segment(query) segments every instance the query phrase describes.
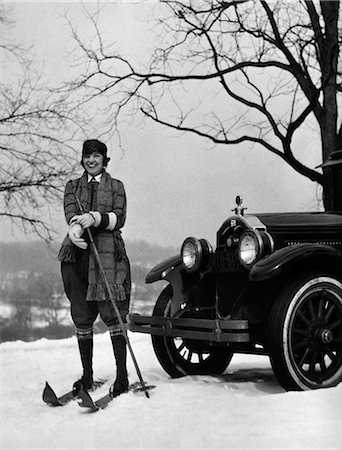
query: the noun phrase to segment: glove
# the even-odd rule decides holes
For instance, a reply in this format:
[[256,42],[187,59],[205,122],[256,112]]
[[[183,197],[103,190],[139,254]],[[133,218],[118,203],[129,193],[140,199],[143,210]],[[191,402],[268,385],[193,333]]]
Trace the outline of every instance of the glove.
[[72,242],[78,247],[82,249],[86,249],[88,245],[83,238],[81,238],[82,235],[84,230],[83,229],[81,225],[75,222],[71,223],[68,234]]
[[78,219],[82,217],[81,215],[77,215],[73,216],[69,223],[69,225],[70,225],[74,223],[78,223]]
[[93,214],[89,213],[83,213],[85,214],[75,216],[71,219],[70,224],[72,224],[76,223],[81,225],[83,229],[85,229],[95,225],[96,220]]
[[93,226],[98,228],[101,223],[102,219],[101,213],[97,211],[90,211],[89,214],[94,218],[94,222]]

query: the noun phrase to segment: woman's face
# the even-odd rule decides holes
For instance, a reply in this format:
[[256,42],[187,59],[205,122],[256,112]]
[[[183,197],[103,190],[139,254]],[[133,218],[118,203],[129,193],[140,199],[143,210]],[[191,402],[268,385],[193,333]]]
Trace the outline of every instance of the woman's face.
[[84,169],[92,176],[95,176],[99,174],[103,171],[103,165],[104,159],[103,155],[97,152],[94,152],[88,155],[84,155],[82,161]]

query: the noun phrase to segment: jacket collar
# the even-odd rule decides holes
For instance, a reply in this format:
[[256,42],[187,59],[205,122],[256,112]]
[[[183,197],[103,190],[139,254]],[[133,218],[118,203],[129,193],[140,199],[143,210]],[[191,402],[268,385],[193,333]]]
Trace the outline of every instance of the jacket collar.
[[103,173],[103,172],[99,174],[94,177],[90,175],[91,174],[87,174],[87,180],[88,184],[93,178],[95,178],[95,180],[99,183],[100,183]]

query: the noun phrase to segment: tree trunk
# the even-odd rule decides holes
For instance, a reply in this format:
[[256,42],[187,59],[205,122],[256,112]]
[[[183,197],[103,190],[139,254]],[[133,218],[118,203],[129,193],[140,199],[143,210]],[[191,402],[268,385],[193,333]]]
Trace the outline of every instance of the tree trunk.
[[342,164],[337,164],[339,165],[329,167],[324,170],[325,174],[324,178],[323,195],[324,205],[325,211],[342,211]]
[[[316,50],[321,51],[319,60],[321,65],[322,75],[321,79],[323,96],[323,106],[321,112],[320,123],[322,143],[322,151],[323,163],[328,160],[332,152],[336,150],[337,142],[337,100],[336,96],[337,68],[339,51],[338,40],[338,31],[337,26],[339,10],[339,1],[321,1],[320,4],[324,20],[324,35],[322,41],[322,46]],[[323,169],[324,176],[323,195],[323,202],[326,211],[331,211],[342,210],[340,195],[336,194],[342,191],[342,177],[338,175],[335,165]]]

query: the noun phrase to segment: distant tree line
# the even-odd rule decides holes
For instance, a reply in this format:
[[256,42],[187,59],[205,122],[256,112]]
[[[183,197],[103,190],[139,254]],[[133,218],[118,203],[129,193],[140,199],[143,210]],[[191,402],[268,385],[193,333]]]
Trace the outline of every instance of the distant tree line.
[[[69,311],[69,303],[65,295],[59,268],[59,264],[55,256],[55,250],[47,247],[43,242],[0,244],[0,308],[8,308],[7,314],[0,313],[0,341],[22,340],[26,341],[39,339],[43,337],[57,339],[73,336],[74,330]],[[128,252],[131,259],[132,279],[132,289],[131,310],[135,312],[148,313],[152,311],[153,305],[161,289],[160,283],[145,285],[145,277],[152,266],[168,256],[175,254],[175,250],[150,245],[144,242],[128,243]],[[100,320],[95,323],[95,332],[102,332],[106,329]]]
[[1,279],[0,295],[2,307],[8,307],[9,311],[4,318],[1,319],[0,324],[1,341],[18,340],[34,340],[41,337],[52,338],[60,338],[70,336],[72,332],[71,321],[65,320],[67,305],[63,290],[62,281],[56,272],[47,271],[38,273],[19,271],[9,274],[2,274]]

